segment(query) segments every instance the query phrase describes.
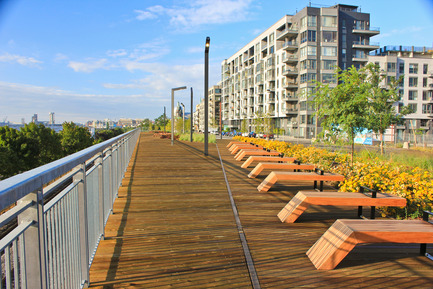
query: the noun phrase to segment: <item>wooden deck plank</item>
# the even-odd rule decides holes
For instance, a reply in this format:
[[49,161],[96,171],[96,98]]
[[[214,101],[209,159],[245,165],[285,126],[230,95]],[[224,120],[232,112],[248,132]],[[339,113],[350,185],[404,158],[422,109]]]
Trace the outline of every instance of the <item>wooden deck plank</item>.
[[[217,153],[213,144],[209,144],[209,157],[203,157],[203,144],[193,144],[178,142],[171,148],[169,140],[141,137],[140,142],[141,150],[128,170],[131,174],[123,180],[115,206],[106,229],[107,238],[102,241],[91,268],[91,288],[251,288],[233,215],[230,210],[226,187],[221,172]],[[287,225],[280,222],[276,215],[299,190],[312,190],[312,182],[295,180],[281,186],[275,183],[272,193],[255,193],[259,180],[245,177],[247,170],[240,168],[226,147],[230,140],[217,140],[230,186],[239,214],[262,288],[294,288],[305,287],[322,288],[361,287],[384,288],[429,288],[433,282],[432,272],[433,266],[426,258],[418,256],[419,246],[410,244],[404,246],[392,244],[357,245],[334,271],[317,271],[305,253],[323,234],[337,218],[356,218],[353,209],[337,206],[327,207],[311,206],[308,213],[300,216],[300,222]],[[428,252],[433,249],[428,245]]]
[[177,142],[172,147],[169,141],[142,134],[135,159],[130,165],[122,182],[122,186],[105,230],[106,238],[101,241],[91,268],[91,288],[122,288],[134,286],[149,288],[200,288],[229,287],[233,284],[240,288],[251,288],[249,277],[225,184],[215,146],[209,146],[210,157],[203,157],[202,145]]

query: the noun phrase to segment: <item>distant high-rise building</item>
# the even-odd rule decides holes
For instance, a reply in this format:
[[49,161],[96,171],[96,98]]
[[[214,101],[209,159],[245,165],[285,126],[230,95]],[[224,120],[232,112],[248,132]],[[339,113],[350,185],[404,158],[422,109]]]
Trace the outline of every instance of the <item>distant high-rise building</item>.
[[370,41],[370,37],[379,34],[379,29],[370,27],[370,14],[361,13],[357,6],[339,5],[324,8],[306,7],[295,15],[286,15],[234,54],[222,62],[222,117],[223,125],[232,129],[242,128],[242,122],[247,122],[246,126],[250,131],[255,130],[254,119],[261,116],[270,117],[272,127],[283,129],[287,135],[306,138],[315,137],[318,127],[314,113],[315,109],[310,96],[313,90],[315,80],[328,84],[332,87],[336,85],[335,66],[345,69],[353,65],[359,69],[367,63],[369,52],[380,47]]
[[49,124],[51,125],[55,124],[55,119],[54,114],[55,114],[54,112],[50,112],[49,115]]
[[32,123],[36,123],[37,125],[38,121],[38,115],[36,114],[35,113],[32,117]]
[[24,125],[25,123],[25,119],[23,118],[21,118],[21,124]]

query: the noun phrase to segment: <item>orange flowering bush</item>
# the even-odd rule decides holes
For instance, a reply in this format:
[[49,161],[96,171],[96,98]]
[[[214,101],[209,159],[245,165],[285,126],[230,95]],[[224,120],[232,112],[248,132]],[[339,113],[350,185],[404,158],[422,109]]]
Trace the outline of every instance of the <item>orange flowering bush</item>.
[[433,210],[433,178],[428,171],[417,168],[406,167],[377,159],[367,161],[356,158],[353,164],[350,164],[350,158],[349,154],[332,152],[312,146],[306,147],[299,144],[293,144],[280,141],[268,141],[264,139],[260,139],[243,137],[235,137],[235,139],[254,143],[270,149],[284,153],[285,156],[294,157],[304,163],[312,163],[325,170],[344,175],[346,179],[340,183],[339,191],[355,192],[359,190],[360,186],[365,186],[385,193],[398,195],[407,198],[407,204],[406,208],[385,207],[381,209],[383,215],[398,218],[416,218],[421,216],[423,210]]

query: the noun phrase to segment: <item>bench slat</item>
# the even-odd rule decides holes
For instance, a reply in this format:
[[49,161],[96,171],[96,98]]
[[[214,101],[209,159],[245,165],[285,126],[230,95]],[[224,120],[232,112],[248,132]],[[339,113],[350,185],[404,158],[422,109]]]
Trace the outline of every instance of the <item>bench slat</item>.
[[327,270],[334,269],[347,255],[357,244],[366,243],[433,243],[433,225],[427,222],[419,220],[361,220],[339,219],[326,231],[306,253],[316,268],[322,270]]
[[249,178],[254,178],[258,176],[264,169],[268,169],[287,170],[313,170],[317,167],[316,166],[311,164],[299,164],[279,163],[259,163],[248,175]]
[[287,157],[267,156],[250,156],[241,166],[241,168],[248,168],[252,163],[257,161],[276,162],[284,162],[291,163],[295,161],[297,159],[293,157]]
[[345,206],[391,206],[402,207],[406,206],[406,199],[402,197],[381,193],[377,193],[377,198],[372,198],[361,193],[347,192],[337,192],[329,191],[325,192],[309,191],[299,191],[294,197],[277,215],[282,222],[291,223],[295,222],[298,217],[311,205],[322,205]]

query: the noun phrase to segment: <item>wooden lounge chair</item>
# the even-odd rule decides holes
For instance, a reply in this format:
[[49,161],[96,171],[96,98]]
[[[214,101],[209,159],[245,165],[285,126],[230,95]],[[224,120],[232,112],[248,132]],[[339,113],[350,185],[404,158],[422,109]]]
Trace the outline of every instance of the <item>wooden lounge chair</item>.
[[229,148],[234,144],[246,144],[246,142],[242,141],[232,141],[225,147]]
[[433,223],[428,221],[428,216],[432,212],[424,212],[424,220],[366,220],[338,219],[306,253],[309,258],[316,268],[320,270],[330,270],[335,268],[349,253],[357,244],[368,243],[421,243],[420,254],[431,258],[431,255],[426,253],[426,243],[433,243]]
[[231,154],[236,154],[239,150],[243,149],[256,150],[263,150],[263,147],[257,145],[245,144],[234,144],[230,149]]
[[259,192],[266,192],[278,181],[297,181],[301,180],[310,181],[308,180],[314,181],[314,189],[318,188],[317,187],[317,181],[321,182],[319,190],[323,192],[323,182],[326,181],[340,181],[340,182],[344,180],[344,176],[338,174],[326,173],[322,170],[316,168],[314,172],[288,172],[274,171],[269,174],[257,188]]
[[293,157],[284,157],[280,154],[279,156],[250,156],[241,166],[241,168],[248,168],[253,162],[257,162],[265,161],[263,162],[291,163],[295,161],[297,159]]
[[369,194],[365,194],[362,192],[346,192],[328,191],[324,192],[310,191],[299,191],[292,199],[277,215],[281,222],[291,223],[295,222],[300,215],[311,205],[349,206],[358,206],[358,216],[362,217],[362,206],[371,206],[371,213],[370,218],[375,219],[375,206],[391,206],[402,207],[406,206],[406,199],[402,197],[382,193],[373,191]]
[[300,162],[292,163],[285,163],[265,162],[261,162],[256,165],[256,166],[248,175],[249,178],[254,178],[258,176],[264,169],[273,169],[281,171],[289,170],[293,170],[297,171],[302,170],[313,170],[317,167],[316,166],[311,164],[301,164]]
[[243,158],[249,156],[255,155],[256,156],[276,156],[280,155],[280,153],[276,151],[258,150],[250,150],[242,149],[236,154],[234,158],[238,161],[242,161]]

